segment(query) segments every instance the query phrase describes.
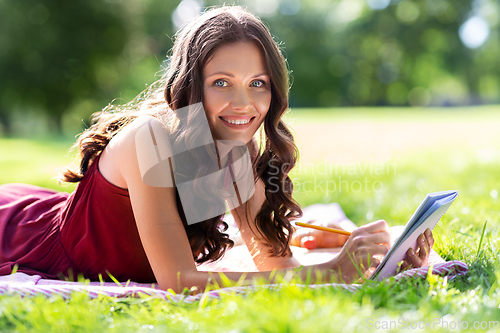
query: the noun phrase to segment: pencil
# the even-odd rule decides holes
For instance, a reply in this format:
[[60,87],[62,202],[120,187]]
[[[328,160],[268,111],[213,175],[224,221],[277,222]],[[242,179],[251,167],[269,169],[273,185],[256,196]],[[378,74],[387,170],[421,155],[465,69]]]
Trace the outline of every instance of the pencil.
[[323,231],[325,231],[340,234],[350,236],[351,234],[350,232],[342,230],[325,227],[315,225],[299,222],[295,222],[295,224],[299,226],[311,228]]

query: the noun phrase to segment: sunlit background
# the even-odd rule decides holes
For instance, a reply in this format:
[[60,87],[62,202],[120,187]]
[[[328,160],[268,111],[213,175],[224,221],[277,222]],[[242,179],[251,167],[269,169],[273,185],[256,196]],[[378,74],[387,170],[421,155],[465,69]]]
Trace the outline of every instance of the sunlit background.
[[[241,0],[233,3],[246,6],[266,22],[283,49],[289,65],[293,82],[290,101],[292,107],[380,106],[460,106],[498,103],[500,99],[500,51],[499,34],[500,2],[492,0]],[[0,135],[31,135],[48,131],[70,135],[80,132],[93,112],[100,110],[110,102],[121,103],[129,101],[158,78],[177,29],[207,7],[221,4],[216,1],[188,0],[77,0],[57,2],[29,0],[0,2]]]

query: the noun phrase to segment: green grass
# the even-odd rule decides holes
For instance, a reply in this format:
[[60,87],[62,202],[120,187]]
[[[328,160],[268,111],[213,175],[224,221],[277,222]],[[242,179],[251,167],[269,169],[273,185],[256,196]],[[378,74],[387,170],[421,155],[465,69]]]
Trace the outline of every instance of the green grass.
[[71,164],[76,152],[67,152],[73,143],[70,139],[48,140],[50,139],[36,140],[13,138],[0,138],[0,184],[11,183],[27,183],[44,187],[70,192],[74,189],[74,185],[60,186],[55,178],[59,172]]
[[[391,224],[405,224],[426,193],[440,190],[455,189],[459,191],[459,197],[435,229],[435,250],[446,259],[465,261],[469,266],[469,275],[450,281],[432,275],[424,280],[410,280],[399,282],[367,283],[355,293],[327,288],[319,289],[301,288],[291,285],[285,286],[279,290],[259,290],[244,296],[227,296],[191,304],[175,304],[149,297],[134,299],[115,299],[106,297],[90,300],[82,293],[77,293],[68,301],[55,297],[38,297],[0,296],[0,331],[35,332],[120,332],[124,331],[171,332],[367,332],[376,321],[393,321],[401,329],[425,321],[444,320],[451,326],[443,330],[439,324],[421,331],[460,331],[453,326],[458,322],[474,331],[488,331],[472,329],[475,321],[487,325],[500,320],[500,263],[498,253],[500,246],[498,227],[500,220],[500,143],[491,143],[491,153],[487,159],[476,151],[448,146],[399,158],[397,162],[365,169],[365,165],[352,165],[345,169],[338,167],[335,176],[327,176],[316,170],[292,174],[297,188],[296,197],[302,205],[320,202],[339,202],[351,219],[359,224],[383,218]],[[36,141],[0,139],[0,183],[16,181],[57,188],[57,183],[49,181],[56,169],[63,167],[71,161],[66,152],[71,142]],[[305,185],[334,180],[337,188],[327,193],[324,185],[312,190]],[[474,114],[469,114],[470,119],[477,119]],[[341,114],[342,119],[349,119],[347,115]],[[364,185],[363,190],[358,190],[360,184]]]
[[359,121],[384,122],[449,122],[451,117],[456,122],[468,122],[500,120],[500,106],[496,105],[488,105],[484,106],[439,108],[435,107],[412,107],[408,108],[392,107],[359,107],[337,108],[292,108],[290,113],[285,116],[285,119],[311,123],[318,122],[326,122],[330,121],[341,122]]

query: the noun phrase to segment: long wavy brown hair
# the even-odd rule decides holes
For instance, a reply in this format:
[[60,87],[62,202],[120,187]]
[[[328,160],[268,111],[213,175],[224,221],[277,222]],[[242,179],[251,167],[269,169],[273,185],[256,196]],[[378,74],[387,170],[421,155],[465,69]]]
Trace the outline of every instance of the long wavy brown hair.
[[[288,174],[296,163],[298,152],[291,133],[281,118],[288,108],[289,77],[286,62],[279,47],[266,27],[259,18],[239,6],[223,6],[208,10],[185,26],[177,33],[167,69],[163,77],[144,91],[131,102],[122,106],[109,105],[102,111],[95,113],[92,117],[92,125],[79,136],[72,149],[78,148],[80,161],[79,170],[75,172],[69,168],[60,177],[60,182],[78,182],[82,180],[90,165],[103,150],[112,138],[125,126],[141,115],[150,114],[161,120],[169,130],[173,144],[182,144],[191,138],[186,137],[187,120],[175,110],[203,101],[203,68],[217,49],[224,44],[242,41],[249,41],[258,45],[263,53],[271,83],[271,102],[269,110],[263,122],[263,134],[258,146],[250,144],[256,181],[260,178],[265,184],[267,200],[263,204],[255,219],[256,230],[263,238],[272,256],[291,256],[290,243],[293,229],[288,219],[302,216],[302,211],[292,197],[293,185]],[[191,245],[194,260],[198,263],[218,260],[234,243],[225,232],[229,226],[222,220],[222,215],[189,226],[186,222],[178,193],[177,194],[177,206]],[[206,166],[198,165],[199,172],[203,173]],[[192,156],[193,161],[199,160],[196,156]],[[159,91],[163,96],[159,98]]]

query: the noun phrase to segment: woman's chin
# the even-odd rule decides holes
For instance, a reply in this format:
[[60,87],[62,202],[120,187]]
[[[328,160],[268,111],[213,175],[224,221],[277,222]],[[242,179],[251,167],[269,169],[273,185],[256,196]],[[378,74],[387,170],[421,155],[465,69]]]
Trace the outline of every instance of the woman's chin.
[[241,143],[237,145],[245,145],[249,143],[252,139],[253,136],[252,135],[249,139],[248,135],[232,135],[225,133],[226,134],[222,135],[213,136],[214,139],[220,141],[233,141],[239,143]]

